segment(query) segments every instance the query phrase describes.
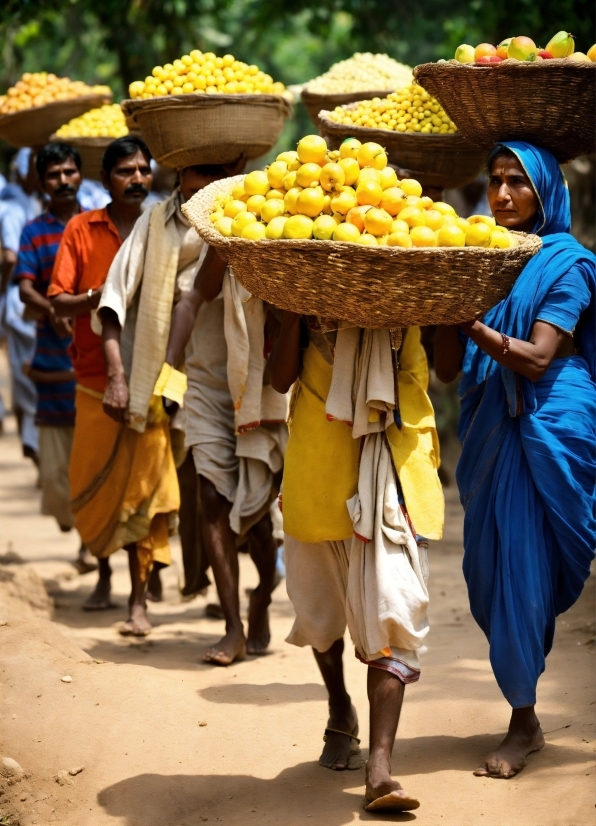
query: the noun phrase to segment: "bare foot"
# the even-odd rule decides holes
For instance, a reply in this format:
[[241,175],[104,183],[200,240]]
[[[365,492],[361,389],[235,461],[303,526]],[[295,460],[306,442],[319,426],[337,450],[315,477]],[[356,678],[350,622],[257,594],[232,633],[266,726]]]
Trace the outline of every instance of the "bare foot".
[[226,619],[222,608],[219,603],[208,603],[205,608],[205,616],[211,619],[215,619],[219,620]]
[[240,661],[246,659],[246,640],[242,630],[234,631],[233,630],[226,633],[222,639],[216,644],[208,649],[203,657],[203,662],[207,663],[211,663],[223,666],[227,666],[236,661]]
[[151,632],[152,627],[150,623],[144,606],[137,604],[133,604],[130,608],[130,616],[128,620],[122,624],[118,631],[123,636],[132,636],[145,637]]
[[482,777],[487,776],[507,779],[513,777],[523,769],[526,764],[525,758],[531,753],[542,749],[545,744],[544,737],[533,707],[513,710],[508,732],[501,744],[495,751],[490,753],[480,767],[474,771],[474,775]]
[[247,653],[254,655],[261,655],[267,652],[271,637],[269,623],[268,607],[271,601],[271,596],[263,592],[262,585],[260,585],[251,592],[249,606]]
[[84,603],[82,608],[86,611],[97,611],[110,609],[116,607],[111,600],[111,578],[109,575],[105,576],[100,571],[100,576],[94,590]]
[[374,760],[370,757],[366,767],[366,799],[367,803],[364,807],[366,811],[410,811],[420,806],[419,801],[407,794],[399,782],[392,779],[390,766],[385,759]]
[[163,599],[163,587],[161,582],[159,569],[153,567],[149,575],[146,595],[146,599],[152,602],[161,602]]
[[89,551],[83,543],[79,550],[77,559],[73,564],[80,575],[93,571],[98,570],[98,563],[95,557]]
[[[330,715],[325,736],[325,745],[319,760],[319,765],[337,771],[342,771],[350,768],[350,759],[352,755],[360,752],[354,748],[359,744],[349,734],[357,738],[358,730],[358,720],[356,710],[351,704],[348,712],[344,714],[337,714],[330,710]],[[353,766],[359,768],[364,762],[360,761],[360,766]],[[339,734],[338,730],[347,734]],[[337,731],[328,731],[333,728]]]

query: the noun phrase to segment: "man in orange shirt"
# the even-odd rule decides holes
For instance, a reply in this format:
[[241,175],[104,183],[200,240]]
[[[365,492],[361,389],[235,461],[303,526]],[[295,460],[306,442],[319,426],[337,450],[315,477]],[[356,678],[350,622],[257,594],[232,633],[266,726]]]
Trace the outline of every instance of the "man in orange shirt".
[[136,635],[146,635],[151,627],[145,612],[145,593],[148,575],[154,563],[170,564],[169,539],[179,505],[179,493],[169,437],[167,417],[161,406],[152,411],[151,425],[142,434],[130,429],[126,422],[116,422],[105,414],[102,403],[109,381],[99,325],[95,313],[110,266],[122,243],[131,233],[151,184],[150,152],[144,142],[137,137],[124,137],[111,143],[104,154],[101,180],[113,199],[106,208],[83,213],[70,221],[65,231],[56,260],[48,293],[57,315],[73,318],[72,360],[77,383],[75,428],[70,467],[72,506],[76,526],[88,548],[99,558],[100,576],[95,591],[84,604],[88,610],[100,610],[110,607],[110,554],[123,547],[128,551],[132,586],[129,618],[121,632]]

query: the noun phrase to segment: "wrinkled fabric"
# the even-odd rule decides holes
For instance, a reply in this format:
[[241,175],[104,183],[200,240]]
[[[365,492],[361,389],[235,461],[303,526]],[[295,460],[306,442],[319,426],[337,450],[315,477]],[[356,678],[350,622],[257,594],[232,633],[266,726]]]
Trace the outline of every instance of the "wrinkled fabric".
[[543,247],[524,268],[510,295],[486,314],[482,321],[494,330],[528,341],[539,311],[560,278],[574,273],[579,289],[590,291],[591,301],[576,329],[580,355],[554,360],[544,377],[535,383],[496,363],[468,339],[464,356],[459,429],[462,452],[456,475],[464,510],[464,568],[472,613],[489,640],[491,664],[501,690],[514,708],[532,705],[536,700],[536,686],[552,644],[556,615],[574,605],[589,574],[596,538],[594,518],[594,482],[596,475],[596,440],[595,329],[596,258],[569,235],[569,202],[562,173],[549,152],[519,142],[506,144],[519,156],[542,202],[536,228],[543,238]]

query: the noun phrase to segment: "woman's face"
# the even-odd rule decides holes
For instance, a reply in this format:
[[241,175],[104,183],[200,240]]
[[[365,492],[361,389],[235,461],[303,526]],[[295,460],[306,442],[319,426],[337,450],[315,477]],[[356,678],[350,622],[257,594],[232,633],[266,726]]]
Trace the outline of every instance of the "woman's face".
[[491,210],[496,221],[500,225],[518,231],[531,232],[536,222],[536,218],[539,208],[539,201],[530,181],[517,158],[508,155],[499,156],[493,161],[489,179],[487,194]]

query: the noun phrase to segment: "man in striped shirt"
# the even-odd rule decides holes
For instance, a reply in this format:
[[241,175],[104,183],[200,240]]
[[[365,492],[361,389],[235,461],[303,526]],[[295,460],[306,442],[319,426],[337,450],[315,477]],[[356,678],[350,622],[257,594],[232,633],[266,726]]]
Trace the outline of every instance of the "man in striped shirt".
[[[26,224],[21,236],[18,258],[13,278],[19,285],[21,301],[38,317],[35,352],[29,371],[30,378],[35,382],[38,396],[36,418],[40,436],[40,480],[42,491],[42,513],[55,517],[62,531],[70,531],[74,525],[70,504],[70,489],[68,473],[75,418],[75,381],[69,350],[72,340],[72,329],[68,319],[58,317],[46,296],[55,260],[65,227],[69,220],[82,210],[76,197],[81,181],[81,161],[77,150],[63,143],[49,143],[38,153],[36,164],[39,180],[49,200],[48,210]],[[97,565],[85,546],[81,545],[76,565],[80,573],[95,569]]]

